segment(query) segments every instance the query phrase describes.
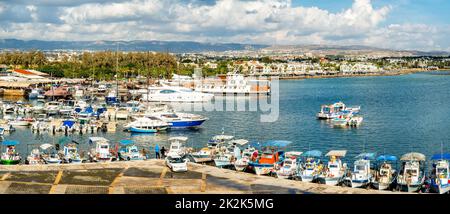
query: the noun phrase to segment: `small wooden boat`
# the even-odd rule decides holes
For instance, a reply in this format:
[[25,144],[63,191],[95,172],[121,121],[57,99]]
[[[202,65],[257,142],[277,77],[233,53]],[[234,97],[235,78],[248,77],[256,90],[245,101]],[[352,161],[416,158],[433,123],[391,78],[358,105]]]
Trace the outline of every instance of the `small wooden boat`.
[[303,152],[290,151],[285,153],[285,157],[284,160],[282,164],[276,171],[277,178],[286,179],[292,179],[295,177],[297,168],[298,168],[299,162],[299,157],[302,153]]
[[312,182],[316,180],[322,170],[323,166],[320,159],[322,155],[322,152],[318,150],[312,150],[304,153],[300,156],[303,158],[302,164],[299,165],[297,171],[297,175],[296,177],[300,180],[304,182]]
[[430,182],[430,191],[433,192],[437,193],[442,194],[448,193],[450,190],[450,183],[449,166],[450,154],[446,153],[448,154],[437,154],[433,155],[431,159],[434,163],[433,164],[433,169],[431,173]]
[[344,162],[343,164],[340,158],[345,157],[347,151],[345,150],[333,150],[331,151],[330,151],[325,155],[329,157],[329,160],[327,164],[327,167],[324,168],[321,173],[318,177],[319,182],[328,185],[334,186],[340,184],[344,179],[347,170],[347,166]]
[[356,160],[353,165],[355,167],[351,173],[349,180],[351,184],[350,187],[355,188],[366,187],[370,185],[374,177],[374,173],[371,169],[371,160],[375,160],[375,153],[363,153],[356,156]]
[[397,173],[394,167],[392,166],[393,162],[397,162],[397,157],[392,155],[379,155],[381,156],[377,157],[377,162],[382,163],[379,166],[372,183],[373,188],[374,188],[378,190],[386,190],[391,189],[394,185],[397,177]]

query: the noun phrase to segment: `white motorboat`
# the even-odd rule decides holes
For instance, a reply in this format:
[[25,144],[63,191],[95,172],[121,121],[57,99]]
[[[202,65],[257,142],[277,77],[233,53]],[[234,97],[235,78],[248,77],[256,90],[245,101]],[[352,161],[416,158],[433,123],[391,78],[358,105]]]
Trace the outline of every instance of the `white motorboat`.
[[78,150],[76,144],[72,143],[65,145],[63,151],[63,158],[65,163],[79,164],[83,162],[83,160],[78,152]]
[[126,130],[131,132],[138,133],[155,133],[157,132],[166,130],[169,126],[169,124],[165,122],[155,118],[143,117],[139,118],[138,117],[135,121],[128,123],[125,127]]
[[178,156],[182,157],[185,156],[186,152],[186,148],[184,146],[189,138],[180,136],[178,137],[172,137],[168,139],[168,141],[170,144],[169,150],[167,154],[167,156]]
[[95,148],[91,149],[91,150],[90,154],[93,161],[112,161],[113,157],[111,153],[110,152],[110,147],[109,140],[105,139],[107,138],[99,137],[90,137],[89,140],[89,144],[95,144]]
[[149,87],[147,94],[143,94],[141,99],[142,101],[157,102],[204,102],[212,100],[214,96],[213,94],[204,93],[193,91],[192,89],[188,88],[172,86],[163,86],[159,87]]
[[45,107],[44,105],[45,110],[48,115],[54,115],[58,114],[61,108],[61,103],[56,101],[53,101],[45,103]]
[[10,121],[8,124],[14,127],[23,126],[30,126],[34,120],[35,119],[29,118],[23,118],[19,117],[14,120]]
[[334,186],[340,184],[343,180],[347,170],[347,166],[344,162],[343,164],[340,158],[345,157],[347,151],[345,150],[331,150],[333,151],[329,151],[326,155],[330,158],[327,164],[327,167],[324,168],[321,173],[318,177],[319,182],[328,185]]
[[281,167],[275,171],[278,178],[287,179],[291,179],[295,177],[296,171],[298,167],[298,159],[302,152],[290,151],[285,153],[285,159],[284,159]]
[[372,175],[374,174],[372,170],[371,169],[371,163],[370,161],[375,159],[375,153],[363,153],[356,156],[356,160],[357,159],[354,163],[354,169],[351,173],[351,175],[349,179],[352,188],[366,187],[370,185],[373,180],[374,176]]
[[40,149],[35,148],[34,150],[33,148],[29,156],[27,156],[26,163],[27,164],[32,165],[45,164],[44,160],[42,159],[41,154],[39,150]]

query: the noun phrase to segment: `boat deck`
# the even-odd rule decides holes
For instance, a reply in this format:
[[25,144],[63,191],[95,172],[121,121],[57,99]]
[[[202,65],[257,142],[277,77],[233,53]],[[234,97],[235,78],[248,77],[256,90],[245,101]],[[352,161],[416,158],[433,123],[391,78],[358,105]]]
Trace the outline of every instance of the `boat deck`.
[[165,166],[163,160],[147,160],[145,161],[135,161],[104,163],[90,163],[74,165],[18,165],[12,166],[0,165],[0,193],[7,194],[74,194],[78,193],[85,194],[93,193],[98,194],[130,194],[149,193],[168,194],[189,193],[250,194],[273,193],[304,194],[308,193],[319,194],[341,193],[346,194],[362,194],[393,193],[393,192],[358,189],[354,189],[346,187],[335,187],[297,181],[287,180],[222,169],[211,166],[189,163],[189,171],[184,173],[173,173]]

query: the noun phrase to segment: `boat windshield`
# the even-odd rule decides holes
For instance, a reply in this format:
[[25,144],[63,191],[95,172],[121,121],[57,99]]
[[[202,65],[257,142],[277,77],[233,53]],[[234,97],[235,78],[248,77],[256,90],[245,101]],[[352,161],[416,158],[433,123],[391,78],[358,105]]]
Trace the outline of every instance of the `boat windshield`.
[[355,167],[355,171],[364,171],[365,169],[365,165],[356,165]]
[[284,163],[286,165],[292,165],[292,161],[290,160],[285,160]]
[[336,164],[329,164],[329,166],[327,167],[332,168],[338,168],[338,165]]
[[406,175],[413,176],[417,176],[418,174],[417,170],[415,169],[406,169]]
[[133,148],[129,151],[131,151],[131,153],[137,153],[139,151],[135,148]]
[[103,149],[108,149],[108,145],[101,145],[100,148]]
[[437,174],[447,174],[448,171],[447,168],[437,168]]
[[183,163],[184,162],[183,159],[179,158],[173,158],[169,160],[171,164],[172,163]]
[[177,149],[180,148],[176,145],[174,145],[170,148],[173,149]]

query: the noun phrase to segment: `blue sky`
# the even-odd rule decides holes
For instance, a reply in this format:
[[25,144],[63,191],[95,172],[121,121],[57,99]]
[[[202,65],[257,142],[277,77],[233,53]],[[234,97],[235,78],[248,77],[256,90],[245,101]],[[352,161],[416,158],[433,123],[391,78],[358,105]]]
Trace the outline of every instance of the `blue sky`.
[[363,45],[402,50],[439,50],[450,51],[450,1],[446,0],[75,0],[71,1],[61,0],[0,0],[0,39],[5,38],[52,40],[87,40],[92,41],[105,40],[176,40],[221,43],[231,42],[276,45],[317,44],[350,45]]

